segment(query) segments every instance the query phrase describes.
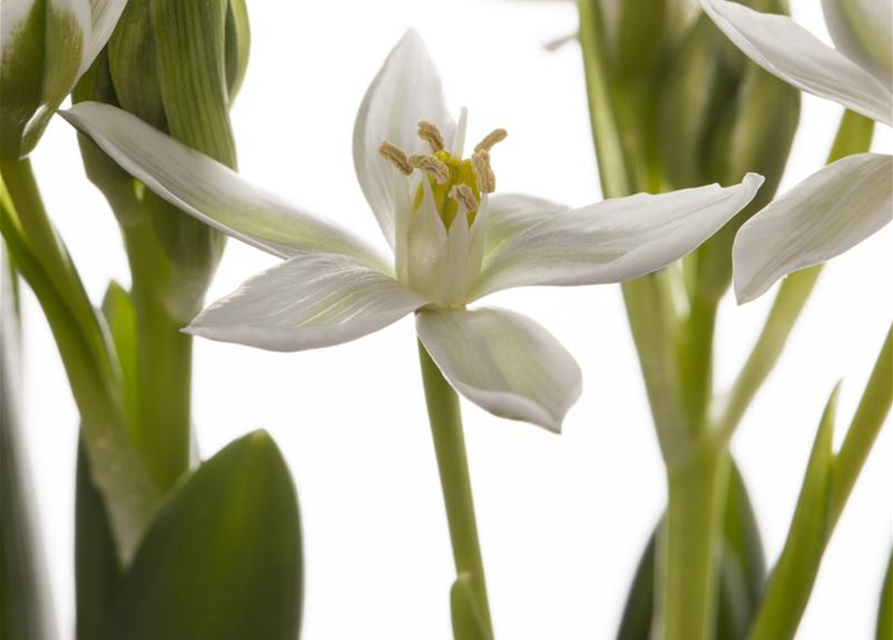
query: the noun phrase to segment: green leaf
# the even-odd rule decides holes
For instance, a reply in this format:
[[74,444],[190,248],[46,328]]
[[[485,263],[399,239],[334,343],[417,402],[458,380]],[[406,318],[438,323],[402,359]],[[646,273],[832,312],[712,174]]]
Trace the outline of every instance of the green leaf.
[[453,633],[455,640],[492,640],[476,600],[471,573],[465,572],[458,576],[457,580],[453,584],[450,592],[451,614]]
[[226,70],[228,93],[228,103],[231,107],[241,87],[247,68],[250,50],[250,29],[246,4],[245,0],[229,0],[226,22]]
[[140,437],[138,421],[140,396],[139,341],[136,310],[129,294],[117,283],[113,281],[108,287],[102,306],[102,311],[110,330],[110,334],[123,380],[123,392],[131,438],[137,443]]
[[295,640],[299,630],[302,596],[302,557],[300,527],[296,495],[286,464],[273,440],[264,431],[257,431],[229,444],[184,481],[162,506],[121,585],[118,603],[105,637],[109,640],[242,640],[253,637],[268,640]]
[[831,505],[830,494],[834,456],[832,448],[836,405],[840,385],[838,384],[829,398],[816,436],[792,522],[783,551],[774,568],[750,636],[750,640],[790,640],[795,634],[809,597],[830,532],[829,514]]
[[878,616],[876,634],[876,640],[891,640],[893,637],[893,553],[892,551],[888,565],[880,599]]
[[[744,640],[751,620],[758,605],[766,573],[765,559],[756,519],[742,478],[735,464],[731,466],[726,507],[720,576],[719,603],[716,636],[717,640]],[[624,610],[616,640],[649,640],[655,604],[655,554],[660,522],[649,540],[637,568]]]
[[75,503],[75,577],[76,599],[76,640],[100,640],[114,604],[121,578],[121,570],[108,516],[102,496],[90,477],[89,462],[84,443],[81,439],[78,449]]

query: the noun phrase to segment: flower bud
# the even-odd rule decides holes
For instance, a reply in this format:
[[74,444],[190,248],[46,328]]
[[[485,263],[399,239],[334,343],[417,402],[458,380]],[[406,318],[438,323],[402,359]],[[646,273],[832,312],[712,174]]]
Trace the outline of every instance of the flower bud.
[[55,109],[66,97],[76,82],[90,44],[91,8],[87,0],[6,0],[1,4],[0,39],[0,102],[4,106],[0,119],[0,160],[11,161],[27,156],[37,143]]
[[[676,190],[713,182],[727,183],[736,181],[749,170],[766,176],[766,182],[750,206],[698,250],[697,258],[699,292],[717,300],[727,289],[731,276],[731,244],[738,227],[772,198],[781,178],[799,121],[800,95],[798,91],[766,72],[749,60],[702,13],[672,55],[662,89],[660,156],[669,185]],[[787,4],[779,0],[752,0],[742,3],[762,11],[782,13]]]
[[[244,0],[131,0],[108,46],[108,63],[105,69],[97,68],[90,97],[87,86],[79,99],[92,99],[116,104],[181,142],[233,168],[236,164],[236,154],[228,110],[246,70],[250,37]],[[142,211],[151,217],[155,233],[172,266],[169,282],[169,310],[176,317],[188,320],[197,311],[223,252],[224,237],[209,227],[184,214],[149,191],[141,191]],[[116,208],[113,201],[127,195],[127,187],[116,173],[94,156],[92,148],[83,154],[90,178],[103,190],[124,225],[130,216],[126,205]]]

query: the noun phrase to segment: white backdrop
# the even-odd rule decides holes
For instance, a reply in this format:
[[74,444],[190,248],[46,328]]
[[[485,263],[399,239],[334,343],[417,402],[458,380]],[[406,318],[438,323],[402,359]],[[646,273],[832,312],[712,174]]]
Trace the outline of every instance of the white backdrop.
[[[541,44],[576,30],[576,10],[570,2],[376,0],[372,2],[250,2],[253,36],[250,70],[233,114],[242,174],[377,241],[381,238],[352,172],[351,135],[356,109],[379,64],[407,27],[418,27],[440,67],[452,108],[470,107],[469,140],[502,125],[511,135],[493,154],[500,190],[523,191],[577,206],[599,198],[579,51],[575,43],[548,54]],[[421,387],[411,318],[343,347],[296,354],[277,354],[197,340],[195,375],[195,420],[202,453],[208,457],[232,439],[259,426],[271,431],[290,464],[300,495],[305,537],[306,583],[304,638],[322,640],[358,637],[399,639],[449,639],[448,589],[454,576],[445,518]],[[546,326],[576,355],[584,371],[584,394],[557,438],[536,427],[497,419],[464,402],[468,449],[497,636],[513,639],[612,639],[635,564],[666,499],[662,469],[618,286],[579,289],[529,289],[498,294],[492,301],[528,313]],[[839,423],[846,426],[891,319],[891,231],[887,229],[829,266],[781,362],[748,414],[732,444],[757,509],[768,558],[773,562],[782,547],[819,416],[834,382],[845,377]],[[63,370],[37,302],[25,296],[27,442],[62,637],[71,637],[73,626],[73,489],[77,418]],[[883,431],[832,541],[798,638],[868,638],[873,631],[880,583],[891,542],[891,428]],[[32,159],[48,205],[94,300],[100,300],[109,278],[128,282],[125,258],[111,213],[82,173],[73,130],[56,118]],[[740,309],[728,301],[719,315],[717,383],[728,385],[744,358],[772,299],[768,296]],[[842,109],[806,96],[801,128],[784,185],[791,186],[822,165]],[[247,276],[272,263],[270,256],[231,241],[209,299],[229,293]],[[795,15],[827,40],[818,2],[794,0]],[[890,130],[878,134],[876,149],[891,150]]]

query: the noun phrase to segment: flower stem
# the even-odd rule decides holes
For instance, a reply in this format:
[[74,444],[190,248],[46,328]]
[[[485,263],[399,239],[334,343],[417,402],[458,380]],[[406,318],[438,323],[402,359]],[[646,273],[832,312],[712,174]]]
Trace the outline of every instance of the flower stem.
[[493,636],[483,565],[478,536],[458,396],[443,376],[420,341],[419,352],[425,393],[445,504],[457,575],[469,577],[479,614],[487,637]]
[[173,316],[167,305],[171,266],[159,243],[150,219],[146,219],[139,223],[128,226],[122,225],[133,280],[132,295],[138,318],[141,399],[139,405],[140,424],[139,447],[156,483],[162,491],[167,491],[188,468],[191,442],[191,403],[192,337],[180,331],[186,322]]
[[31,287],[43,308],[58,347],[81,418],[95,484],[101,489],[108,506],[121,560],[129,561],[157,506],[159,497],[130,438],[123,398],[121,372],[100,320],[91,304],[65,248],[48,218],[28,160],[0,164],[4,188],[0,190],[0,227],[16,266]]
[[711,443],[693,453],[689,460],[676,467],[668,466],[668,509],[658,556],[659,587],[657,593],[658,637],[662,640],[707,640],[713,637],[718,595],[718,576],[722,518],[728,481],[729,457],[727,450],[717,448]]

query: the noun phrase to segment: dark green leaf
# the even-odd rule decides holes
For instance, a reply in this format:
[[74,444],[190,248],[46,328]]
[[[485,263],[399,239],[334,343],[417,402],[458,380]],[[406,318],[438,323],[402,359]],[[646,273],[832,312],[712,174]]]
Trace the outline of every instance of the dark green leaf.
[[[766,571],[759,531],[743,479],[734,463],[730,472],[724,527],[723,549],[720,572],[720,597],[716,640],[744,640],[751,620],[758,604]],[[645,549],[636,571],[623,614],[616,640],[649,640],[654,611],[655,575],[655,552],[660,524],[658,524]]]
[[101,495],[90,477],[89,462],[84,445],[80,441],[78,449],[75,508],[75,576],[76,598],[76,640],[101,640],[102,632],[111,614],[121,577],[121,571],[105,505]]
[[186,479],[161,508],[123,581],[117,607],[105,637],[109,640],[238,640],[253,638],[268,640],[294,640],[298,636],[302,601],[302,561],[300,527],[295,491],[286,464],[272,439],[260,430],[231,443]]

